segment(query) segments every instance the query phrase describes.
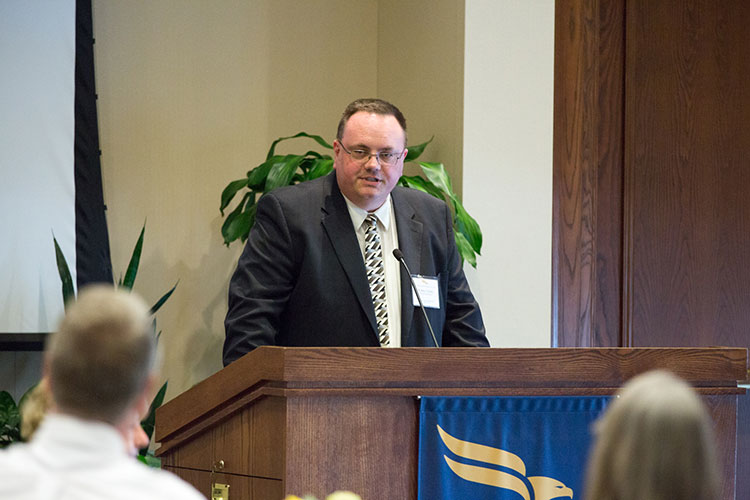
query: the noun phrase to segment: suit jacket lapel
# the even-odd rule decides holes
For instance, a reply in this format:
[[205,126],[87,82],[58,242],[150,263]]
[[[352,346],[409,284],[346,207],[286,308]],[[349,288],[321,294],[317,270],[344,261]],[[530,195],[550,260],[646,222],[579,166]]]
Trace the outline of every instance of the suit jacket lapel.
[[322,208],[323,213],[321,222],[341,265],[362,308],[369,320],[373,334],[377,340],[377,326],[373,304],[361,251],[345,201],[339,189],[335,179],[335,172],[329,175],[330,183],[330,189],[324,200]]
[[[412,206],[400,195],[398,188],[391,192],[397,228],[399,247],[410,270],[414,273],[418,273],[421,266],[422,240],[423,224],[416,219],[416,213]],[[402,346],[414,346],[414,333],[410,330],[414,313],[414,307],[410,279],[405,269],[401,265],[401,302]]]

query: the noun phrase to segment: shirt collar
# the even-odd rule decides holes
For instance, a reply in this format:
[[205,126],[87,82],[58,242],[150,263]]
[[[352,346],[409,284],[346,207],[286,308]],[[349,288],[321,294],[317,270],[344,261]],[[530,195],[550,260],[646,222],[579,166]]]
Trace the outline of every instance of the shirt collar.
[[115,428],[108,424],[101,422],[84,420],[70,415],[50,412],[44,418],[30,443],[33,453],[49,463],[69,461],[65,466],[69,466],[73,463],[94,462],[127,456],[127,452],[123,438]]
[[[359,207],[352,202],[342,193],[345,201],[352,221],[354,226],[357,230],[362,226],[369,212]],[[389,230],[391,209],[392,205],[391,195],[389,194],[386,200],[378,209],[373,212],[379,221],[386,230]]]

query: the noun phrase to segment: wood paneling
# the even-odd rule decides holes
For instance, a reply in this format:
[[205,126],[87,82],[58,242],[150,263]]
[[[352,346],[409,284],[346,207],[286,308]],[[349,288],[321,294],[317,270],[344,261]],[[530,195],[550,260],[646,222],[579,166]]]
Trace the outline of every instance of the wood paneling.
[[[553,263],[553,346],[750,346],[750,163],[750,94],[746,89],[750,76],[750,2],[743,0],[581,0],[556,1],[555,68]],[[737,423],[739,464],[750,464],[750,403],[741,404]],[[750,481],[739,475],[738,498],[750,498]]]
[[552,345],[562,347],[621,346],[622,264],[623,140],[624,4],[622,0],[604,1],[557,0],[556,5],[555,27],[553,188]]
[[[164,466],[203,486],[214,462],[222,459],[230,484],[239,484],[230,495],[266,486],[275,495],[313,493],[321,497],[336,489],[349,488],[367,498],[416,498],[418,427],[418,400],[419,395],[513,396],[518,395],[612,395],[628,378],[653,368],[666,368],[687,380],[708,400],[717,426],[723,462],[734,463],[734,436],[737,393],[736,380],[747,373],[748,349],[576,348],[520,349],[412,348],[301,348],[261,347],[226,368],[168,403],[157,414],[157,428],[164,441],[156,453],[164,458]],[[244,384],[246,388],[235,395],[227,386]],[[269,358],[276,361],[258,370]],[[730,489],[722,499],[732,498]],[[239,374],[240,381],[228,379]],[[204,476],[190,471],[203,470]]]
[[[667,367],[690,380],[706,380],[705,375],[711,373],[715,380],[739,380],[746,375],[746,349],[625,349],[612,348],[592,349],[562,348],[519,349],[415,348],[384,349],[378,348],[295,348],[262,346],[171,401],[157,410],[156,442],[162,442],[161,454],[175,445],[195,438],[213,426],[258,400],[260,405],[268,404],[268,396],[285,396],[289,390],[349,390],[373,394],[404,388],[416,395],[429,391],[446,394],[459,393],[462,388],[509,388],[514,389],[576,387],[617,387],[620,381],[651,368]],[[284,418],[283,407],[274,407],[262,413]],[[331,365],[332,355],[337,361]]]
[[[282,444],[288,439],[286,432],[287,415],[289,411],[286,400],[280,397],[267,397],[257,401],[251,408],[253,419],[244,426],[243,433],[249,433],[251,437],[252,447],[244,449],[249,455],[249,460],[253,460],[251,470],[253,475],[261,477],[276,478],[283,478],[285,473],[285,450]],[[232,433],[227,431],[227,438],[231,439]]]
[[[259,478],[253,478],[228,474],[218,473],[213,475],[213,482],[229,485],[229,500],[282,500],[284,497],[282,481],[278,480]],[[181,468],[165,468],[174,473],[193,486],[208,499],[210,499],[212,476],[210,472],[198,470]]]
[[750,345],[750,198],[745,194],[750,184],[750,95],[745,88],[750,78],[750,46],[747,42],[750,22],[750,3],[742,1],[671,0],[656,2],[641,0],[561,2],[556,3],[553,255],[553,346],[653,346]]
[[228,418],[216,422],[221,425],[212,426],[201,432],[194,433],[171,453],[165,456],[165,466],[173,466],[177,464],[184,468],[210,470],[219,461],[223,462],[223,473],[240,474],[282,480],[284,472],[284,449],[278,444],[285,441],[286,404],[284,399],[276,397],[259,398],[253,405],[241,408]]
[[626,98],[626,170],[632,184],[626,194],[630,201],[626,224],[631,280],[631,318],[625,329],[630,346],[651,346],[750,345],[750,199],[747,195],[750,181],[750,94],[746,91],[750,72],[748,35],[750,4],[744,1],[698,1],[676,0],[655,2],[636,0],[628,2]]
[[[326,396],[320,397],[303,396],[288,399],[290,418],[286,429],[289,442],[286,474],[287,480],[285,488],[288,493],[312,493],[320,498],[338,489],[360,492],[377,492],[377,496],[367,498],[417,498],[418,400],[413,396],[394,397],[385,395],[381,397]],[[310,456],[311,450],[315,450],[314,458]]]

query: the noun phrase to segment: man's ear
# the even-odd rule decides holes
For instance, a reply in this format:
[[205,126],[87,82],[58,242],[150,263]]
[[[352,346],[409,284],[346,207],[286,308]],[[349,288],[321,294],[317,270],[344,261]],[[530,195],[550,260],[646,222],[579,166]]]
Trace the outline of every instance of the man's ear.
[[147,379],[143,389],[137,399],[135,408],[140,418],[144,418],[155,395],[155,390],[157,379],[155,374],[151,374]]
[[333,147],[334,157],[333,168],[336,169],[337,164],[340,151],[341,151],[341,145],[338,140],[339,139],[337,139],[333,141]]
[[52,393],[52,388],[53,382],[50,376],[50,362],[47,356],[44,354],[42,361],[42,376],[41,380],[46,382],[46,389],[51,396]]

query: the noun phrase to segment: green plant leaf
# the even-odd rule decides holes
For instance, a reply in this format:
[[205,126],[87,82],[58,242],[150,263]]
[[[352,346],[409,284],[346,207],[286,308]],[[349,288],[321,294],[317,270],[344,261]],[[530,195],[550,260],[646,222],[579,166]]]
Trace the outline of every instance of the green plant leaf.
[[330,158],[330,156],[324,155],[319,154],[313,151],[308,151],[299,165],[299,170],[303,173],[300,175],[295,175],[292,180],[293,183],[302,181],[309,180],[308,173],[319,161],[326,158]]
[[304,156],[290,182],[292,184],[294,184],[306,180],[306,175],[317,158],[314,157]]
[[122,283],[122,287],[132,290],[137,274],[141,256],[143,244],[146,222],[143,226],[138,239],[132,253],[130,261],[126,270],[125,276]]
[[433,196],[441,200],[445,201],[445,197],[440,190],[427,180],[419,176],[402,176],[399,181],[400,185],[414,189],[417,189]]
[[6,418],[0,421],[4,423],[7,422],[9,418],[15,418],[13,417],[17,412],[18,408],[11,394],[7,391],[2,390],[4,391],[0,391],[0,417],[4,417]]
[[227,247],[232,242],[236,240],[239,236],[234,233],[234,232],[230,234],[230,227],[234,220],[241,212],[238,212],[236,208],[226,216],[221,229],[222,236],[224,240],[224,243]]
[[229,204],[234,197],[237,192],[241,189],[248,186],[248,178],[245,178],[237,180],[231,182],[226,186],[221,195],[221,202],[220,211],[223,217],[224,213],[224,210]]
[[425,181],[422,177],[416,176],[410,176],[402,175],[397,183],[400,185],[409,188],[417,189],[422,191],[427,192],[425,185]]
[[454,232],[454,236],[458,251],[461,256],[463,260],[467,261],[472,267],[476,268],[477,263],[476,259],[476,255],[473,250],[471,246],[462,233],[458,232]]
[[239,238],[240,236],[235,225],[235,221],[242,213],[246,203],[252,198],[252,202],[254,205],[254,192],[246,192],[239,204],[226,216],[221,229],[222,236],[224,237],[224,243],[228,246],[233,241]]
[[240,239],[243,243],[248,239],[249,233],[255,222],[256,215],[257,211],[257,204],[248,205],[243,213],[240,217],[240,219],[246,229],[240,235]]
[[292,178],[295,172],[304,158],[303,156],[290,154],[283,157],[281,161],[274,163],[274,164],[268,174],[265,186],[265,192],[268,192],[278,187],[289,185]]
[[61,281],[62,293],[64,306],[66,309],[71,300],[75,300],[75,294],[73,286],[71,274],[65,257],[53,233],[53,239],[55,250],[58,273]]
[[428,144],[431,143],[434,138],[434,136],[427,141],[421,144],[412,146],[408,146],[408,152],[406,158],[403,160],[406,162],[414,161],[421,155]]
[[328,155],[322,155],[322,154],[312,150],[310,150],[306,152],[304,156],[307,158],[315,158],[319,159],[322,158]]
[[453,191],[450,179],[442,163],[422,162],[418,162],[427,179],[452,200],[457,198]]
[[305,175],[305,180],[311,180],[329,174],[333,169],[333,159],[326,156],[313,162],[306,176]]
[[151,315],[155,314],[161,307],[169,298],[175,290],[179,282],[179,279],[173,287],[160,298],[152,307],[150,311]]
[[0,449],[20,440],[21,442],[20,427],[21,419],[19,409],[10,393],[6,391],[0,391]]
[[453,200],[455,212],[455,224],[459,232],[464,236],[474,252],[481,255],[481,250],[483,237],[479,225],[474,218],[469,215],[459,200],[455,199]]
[[275,156],[270,158],[250,171],[248,173],[248,187],[253,190],[263,192],[268,174],[275,163],[281,160],[282,156]]
[[[155,423],[155,410],[162,405],[166,392],[169,381],[165,381],[152,401],[146,416],[141,422],[141,426],[150,440],[153,435]],[[148,447],[145,447],[138,452],[142,455],[148,451]]]
[[155,456],[152,452],[148,451],[145,455],[138,454],[137,458],[139,461],[148,466],[154,468],[161,468],[161,459]]
[[251,205],[247,205],[244,211],[235,215],[230,221],[229,217],[225,223],[225,227],[222,227],[222,232],[224,235],[226,245],[238,239],[245,241],[255,220],[255,214],[258,206],[254,203]]
[[275,148],[277,144],[283,141],[300,137],[305,137],[310,138],[314,140],[320,145],[328,149],[333,149],[333,146],[328,143],[321,137],[317,135],[312,135],[305,132],[300,132],[296,134],[291,136],[283,137],[276,139],[272,144],[269,150],[266,158],[269,159],[275,155]]

